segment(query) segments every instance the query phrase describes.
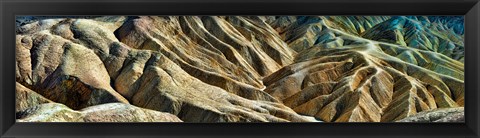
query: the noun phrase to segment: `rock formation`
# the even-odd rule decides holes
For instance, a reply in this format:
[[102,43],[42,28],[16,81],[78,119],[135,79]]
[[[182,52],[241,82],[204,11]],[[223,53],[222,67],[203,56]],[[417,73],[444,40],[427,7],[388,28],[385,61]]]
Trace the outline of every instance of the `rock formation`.
[[428,17],[352,16],[141,16],[36,17],[17,17],[16,45],[17,121],[104,122],[311,122],[388,122],[397,121],[421,112],[441,108],[454,108],[464,106],[463,26],[459,26],[459,18]]
[[[328,122],[389,122],[398,120],[425,110],[463,106],[464,94],[464,75],[463,63],[437,52],[365,39],[343,31],[343,25],[336,24],[335,18],[315,17],[307,17],[310,19],[296,18],[296,20],[290,18],[290,23],[280,33],[285,34],[284,39],[289,42],[289,46],[299,51],[293,63],[264,78],[264,84],[268,87],[264,90],[281,101],[298,113],[313,116]],[[392,20],[388,19],[360,33],[364,34]],[[270,22],[274,23],[278,20],[286,20],[281,17]],[[370,19],[374,20],[383,19],[379,17]]]
[[16,85],[16,100],[15,98],[16,104],[16,110],[14,111],[18,112],[22,111],[37,105],[45,103],[51,103],[52,101],[46,98],[27,88],[17,82]]
[[463,106],[458,108],[453,108],[439,109],[435,109],[427,111],[421,112],[412,116],[400,120],[397,122],[424,122],[422,123],[429,122],[465,122],[464,110]]
[[176,116],[168,113],[164,113],[152,110],[139,108],[132,105],[121,103],[111,103],[99,105],[91,106],[78,111],[73,110],[62,104],[56,103],[46,103],[44,104],[40,104],[19,112],[17,112],[17,117],[19,122],[183,122]]

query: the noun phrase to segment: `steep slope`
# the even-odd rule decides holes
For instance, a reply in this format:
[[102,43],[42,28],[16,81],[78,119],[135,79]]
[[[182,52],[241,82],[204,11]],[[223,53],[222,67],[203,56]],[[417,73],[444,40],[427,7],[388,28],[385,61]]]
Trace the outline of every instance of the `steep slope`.
[[[464,66],[463,21],[460,17],[418,16],[401,16],[397,17],[383,16],[118,16],[48,17],[46,16],[17,18],[16,56],[17,116],[18,121],[128,121],[241,122],[394,122],[413,116],[420,112],[427,112],[442,108],[455,108],[464,106]],[[104,119],[115,115],[119,113],[119,118]]]
[[[285,65],[291,63],[294,54],[281,39],[275,38],[276,33],[264,23],[253,19],[234,17],[227,17],[223,18],[217,17],[142,17],[137,19],[131,19],[125,22],[116,32],[118,39],[129,46],[138,49],[145,49],[157,51],[165,55],[192,76],[197,78],[208,84],[222,88],[228,91],[249,99],[274,100],[260,90],[263,87],[260,80],[263,76],[270,74]],[[152,23],[159,26],[151,26]]]
[[[415,114],[422,111],[438,108],[447,108],[463,106],[464,86],[463,64],[439,53],[364,39],[331,27],[323,19],[311,17],[310,22],[315,25],[302,29],[315,35],[302,34],[302,31],[290,31],[292,36],[305,35],[301,37],[293,37],[292,42],[299,41],[305,43],[289,43],[291,47],[300,47],[305,48],[296,56],[295,63],[283,68],[264,79],[264,84],[268,87],[264,90],[277,98],[300,114],[314,116],[328,122],[388,122],[398,120]],[[290,27],[296,29],[301,27],[292,27],[299,24],[294,22]],[[316,42],[311,45],[305,42]]]
[[141,107],[174,114],[184,121],[191,122],[231,122],[244,121],[248,122],[267,121],[309,121],[307,117],[300,116],[273,97],[261,90],[263,86],[261,78],[292,62],[295,52],[289,49],[283,41],[276,36],[276,32],[258,18],[252,17],[100,17],[89,19],[74,19],[68,18],[44,19],[20,26],[17,30],[17,82],[56,102],[64,104],[73,109],[81,109],[87,107],[106,103],[117,102],[129,103]]
[[426,17],[407,17],[399,16],[391,18],[387,21],[381,23],[366,31],[362,35],[362,37],[373,40],[387,42],[418,49],[441,53],[452,58],[463,62],[464,52],[463,33],[455,30],[456,26],[447,26],[450,24],[441,22],[439,19],[431,21]]
[[15,111],[18,112],[22,111],[37,105],[47,103],[51,103],[52,101],[44,97],[29,89],[22,85],[17,82],[16,85],[16,90],[15,95],[16,93],[16,100],[15,98],[16,103],[15,107],[16,107]]
[[265,21],[271,25],[280,35],[283,40],[293,49],[298,52],[321,43],[328,43],[329,46],[342,45],[336,43],[343,43],[343,41],[335,39],[336,35],[335,32],[330,31],[330,27],[352,35],[358,36],[368,29],[384,21],[389,19],[391,17],[385,16],[274,16],[265,17]]

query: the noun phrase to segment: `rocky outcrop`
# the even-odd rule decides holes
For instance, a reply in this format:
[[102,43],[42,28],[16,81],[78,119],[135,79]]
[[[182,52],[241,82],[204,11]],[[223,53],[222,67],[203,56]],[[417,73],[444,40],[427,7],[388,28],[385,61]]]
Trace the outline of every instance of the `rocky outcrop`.
[[[63,103],[74,109],[78,109],[93,105],[111,102],[121,102],[128,103],[128,101],[115,91],[110,85],[110,78],[102,62],[99,58],[92,50],[71,41],[60,36],[54,35],[45,30],[41,31],[36,29],[46,29],[39,24],[51,24],[61,22],[53,19],[50,21],[42,21],[48,23],[42,23],[39,21],[25,26],[26,32],[34,30],[40,31],[30,35],[17,35],[17,43],[16,47],[17,51],[17,81],[27,87],[39,93],[52,101]],[[39,27],[34,27],[38,23]],[[34,26],[30,28],[27,27]]]
[[380,53],[368,53],[369,49],[376,47],[372,43],[369,47],[363,47],[357,46],[341,50],[335,49],[326,49],[312,48],[307,53],[299,53],[306,56],[316,54],[310,58],[301,59],[296,63],[283,68],[277,72],[265,78],[264,83],[268,86],[265,90],[275,97],[282,100],[284,104],[290,107],[299,113],[314,116],[326,121],[349,122],[377,122],[382,121],[387,122],[397,120],[414,114],[418,112],[438,108],[436,107],[446,108],[462,106],[464,93],[463,86],[463,81],[447,76],[435,73],[426,69],[420,68],[402,61],[395,60],[387,55],[376,56],[372,56]]
[[120,103],[111,103],[92,106],[82,109],[78,111],[73,110],[62,104],[54,103],[48,103],[44,104],[41,104],[27,109],[17,113],[17,121],[20,122],[183,122],[179,118],[174,115],[146,109],[139,108],[128,104]]
[[332,30],[334,29],[352,35],[358,36],[362,34],[367,30],[380,23],[391,18],[388,16],[274,16],[267,16],[264,20],[277,30],[281,37],[289,46],[296,51],[299,52],[313,46],[318,46],[319,44],[323,44],[328,47],[336,47],[340,46],[344,43],[352,43],[336,37],[339,34]]
[[[135,49],[143,49],[156,51],[166,56],[190,75],[210,85],[216,86],[248,99],[273,101],[274,99],[260,90],[263,87],[260,81],[261,77],[269,74],[281,67],[291,62],[293,53],[289,50],[285,43],[276,37],[265,37],[275,35],[273,31],[253,26],[259,23],[245,19],[232,17],[227,18],[213,17],[140,17],[135,19],[129,18],[115,33],[120,41]],[[237,30],[242,30],[249,35],[243,35]],[[155,24],[159,26],[152,26],[149,24]],[[230,22],[238,22],[236,25]],[[147,58],[142,61],[146,62]]]
[[[17,45],[19,49],[17,59],[17,81],[31,88],[46,97],[76,110],[95,105],[112,102],[130,103],[140,107],[171,113],[188,122],[230,122],[243,121],[247,122],[286,121],[309,121],[304,117],[299,115],[262,90],[261,78],[292,62],[294,53],[282,40],[278,38],[276,32],[258,18],[234,17],[101,17],[92,19],[61,19],[42,20],[25,25],[19,28],[17,38]],[[54,53],[45,55],[46,51]],[[23,38],[27,43],[22,43]]]
[[83,121],[88,122],[184,122],[176,116],[168,113],[160,112],[148,109],[145,109],[126,104],[120,103],[110,103],[88,107],[81,110],[80,111],[85,114],[83,120]]
[[424,122],[422,123],[431,122],[465,122],[464,110],[463,106],[458,108],[438,109],[431,110],[418,113],[418,114],[402,119],[396,122]]
[[454,108],[464,106],[463,30],[457,18],[429,17],[350,16],[162,16],[40,17],[17,18],[16,55],[17,110],[20,121],[85,121],[102,122],[170,121],[205,122],[393,122],[422,112],[440,108]]
[[[233,122],[244,121],[248,122],[265,121],[307,121],[287,107],[275,102],[269,101],[251,100],[243,98],[218,87],[209,85],[191,76],[180,67],[159,52],[151,56],[147,64],[143,70],[143,73],[131,87],[133,97],[131,98],[132,104],[142,107],[170,113],[177,115],[181,119],[190,122]],[[252,95],[256,97],[261,97],[259,96]]]
[[16,100],[15,98],[16,104],[16,106],[15,111],[17,112],[22,111],[26,109],[40,104],[53,102],[52,101],[44,97],[29,89],[22,85],[17,82],[16,85],[16,90],[15,95],[16,93]]
[[435,52],[443,54],[452,58],[463,62],[464,56],[464,50],[463,33],[455,32],[455,29],[447,26],[450,24],[444,24],[437,20],[431,20],[425,16],[417,17],[408,17],[398,16],[390,19],[377,25],[363,33],[362,37],[374,40],[392,43],[413,48]]
[[[291,46],[299,52],[293,64],[287,66],[264,78],[264,84],[268,87],[264,90],[281,101],[286,105],[292,108],[298,113],[313,116],[328,122],[386,122],[395,121],[415,114],[422,111],[440,108],[449,108],[463,106],[464,84],[463,64],[440,53],[369,40],[354,36],[350,33],[346,33],[334,28],[340,25],[331,25],[330,21],[320,18],[310,17],[309,21],[301,21],[310,23],[309,27],[302,26],[296,27],[300,19],[294,22],[285,30],[291,36],[305,35],[301,37],[285,37]],[[306,35],[297,29],[307,30]]]
[[395,16],[391,17],[387,16],[324,16],[320,17],[312,16],[281,16],[277,17],[266,17],[266,21],[279,32],[285,42],[297,52],[322,43],[330,47],[335,46],[341,46],[341,43],[352,43],[337,37],[340,35],[331,29],[337,30],[350,35],[358,36],[372,40],[391,43],[433,52],[440,53],[458,61],[464,62],[463,19],[456,16],[448,17],[426,16]]
[[83,115],[81,112],[75,111],[62,104],[56,103],[45,103],[47,104],[43,104],[37,105],[22,111],[16,113],[16,116],[17,122],[82,122],[83,120]]

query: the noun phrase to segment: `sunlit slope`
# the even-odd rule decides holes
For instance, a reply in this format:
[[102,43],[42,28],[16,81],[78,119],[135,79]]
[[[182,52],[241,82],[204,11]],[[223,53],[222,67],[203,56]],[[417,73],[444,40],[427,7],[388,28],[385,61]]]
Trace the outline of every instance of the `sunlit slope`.
[[321,17],[317,18],[309,17],[314,19],[309,26],[296,27],[296,22],[291,23],[289,36],[297,36],[283,38],[291,41],[288,45],[300,52],[296,56],[295,63],[283,68],[264,79],[264,83],[267,87],[265,91],[278,98],[297,112],[301,114],[311,115],[326,121],[349,122],[364,122],[395,121],[422,111],[438,108],[445,108],[463,106],[464,98],[464,74],[463,63],[437,52],[389,43],[369,40],[353,34],[344,32],[332,27],[331,22]]
[[[337,122],[392,122],[411,117],[420,112],[429,113],[438,108],[456,108],[464,106],[464,72],[463,19],[458,17],[420,16],[217,16],[87,16],[83,17],[25,17],[17,20],[16,55],[17,117],[20,121],[124,121],[130,122],[141,121],[224,122],[309,122],[314,121]],[[121,117],[110,120],[102,120],[100,115],[113,115],[116,109],[145,114],[144,118],[132,118],[137,114],[123,113]],[[63,114],[72,114],[71,118],[53,118]],[[158,119],[151,115],[162,115]]]

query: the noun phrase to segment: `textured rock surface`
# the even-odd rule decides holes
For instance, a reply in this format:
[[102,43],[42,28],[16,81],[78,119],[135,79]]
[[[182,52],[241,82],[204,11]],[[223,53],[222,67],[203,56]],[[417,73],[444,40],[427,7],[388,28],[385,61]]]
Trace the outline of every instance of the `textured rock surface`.
[[45,103],[47,104],[43,104],[37,105],[22,111],[16,113],[17,122],[82,122],[83,120],[83,116],[84,116],[81,112],[75,111],[62,104],[56,103]]
[[22,122],[183,122],[179,118],[174,115],[168,113],[164,113],[148,109],[144,109],[127,104],[121,103],[110,103],[92,106],[83,109],[79,111],[73,110],[62,104],[54,103],[45,103],[47,104],[42,104],[32,107],[20,112],[17,112],[17,121]]
[[[165,120],[192,122],[360,122],[392,122],[432,109],[462,107],[464,103],[463,26],[459,17],[412,16],[406,17],[374,16],[186,16],[108,16],[102,17],[86,16],[82,17],[23,17],[17,19],[16,56],[17,113],[31,113],[21,121],[145,121]],[[54,102],[62,104],[48,104],[32,107],[47,102]],[[48,108],[56,109],[47,113]],[[169,115],[175,115],[179,121]]]
[[[464,72],[462,60],[455,60],[446,56],[452,56],[436,50],[420,48],[416,46],[398,45],[394,42],[386,43],[364,39],[359,36],[368,37],[367,33],[372,33],[371,36],[379,37],[386,36],[375,30],[385,31],[391,29],[381,26],[399,26],[392,21],[393,19],[414,20],[406,17],[370,17],[366,18],[352,17],[285,17],[267,17],[267,21],[279,30],[282,37],[293,49],[299,52],[296,57],[295,62],[264,78],[264,84],[268,87],[264,90],[281,101],[298,113],[313,116],[329,122],[388,122],[398,120],[422,111],[438,108],[447,108],[463,106],[464,88]],[[429,45],[437,46],[442,45],[437,43],[433,44],[424,42],[417,44],[424,46]],[[424,32],[417,34],[428,35],[432,34]],[[462,36],[456,33],[450,33],[454,36]],[[454,31],[443,28],[447,31]]]
[[463,106],[459,108],[439,109],[437,109],[421,112],[415,115],[399,120],[398,122],[465,122],[464,110]]
[[[457,60],[463,61],[464,57],[464,51],[463,32],[457,32],[453,29],[448,29],[450,24],[448,23],[444,23],[441,21],[426,17],[405,17],[401,16],[399,17],[395,17],[388,20],[377,25],[373,28],[362,34],[362,37],[374,40],[393,43],[400,45],[418,49],[436,52],[441,53],[454,59]],[[463,24],[463,20],[461,23]]]
[[292,62],[294,53],[278,36],[276,32],[258,18],[228,17],[100,17],[91,19],[45,19],[21,26],[17,31],[17,82],[30,87],[46,97],[56,102],[62,103],[73,109],[79,109],[94,105],[111,102],[118,102],[129,103],[141,107],[175,114],[184,121],[194,122],[281,121],[308,121],[308,118],[299,115],[262,90],[261,78]]
[[[63,103],[74,109],[78,109],[97,104],[112,102],[121,102],[128,103],[128,101],[115,91],[110,85],[110,79],[103,63],[93,50],[81,45],[75,43],[61,36],[52,34],[50,30],[39,30],[42,29],[52,29],[54,34],[56,30],[64,34],[71,34],[68,25],[62,29],[57,29],[61,26],[65,26],[70,21],[57,19],[49,19],[32,23],[21,27],[26,33],[30,31],[39,31],[26,35],[19,35],[23,32],[18,33],[16,46],[17,54],[17,81],[27,87],[41,94],[52,101]],[[46,28],[52,26],[54,28]]]
[[177,116],[167,113],[160,112],[152,110],[146,109],[141,108],[126,104],[120,103],[110,103],[88,107],[81,110],[80,111],[85,114],[83,120],[86,122],[183,122]]
[[44,97],[29,89],[18,83],[16,83],[16,100],[15,98],[16,104],[16,112],[22,111],[26,109],[40,104],[53,102],[52,101]]

